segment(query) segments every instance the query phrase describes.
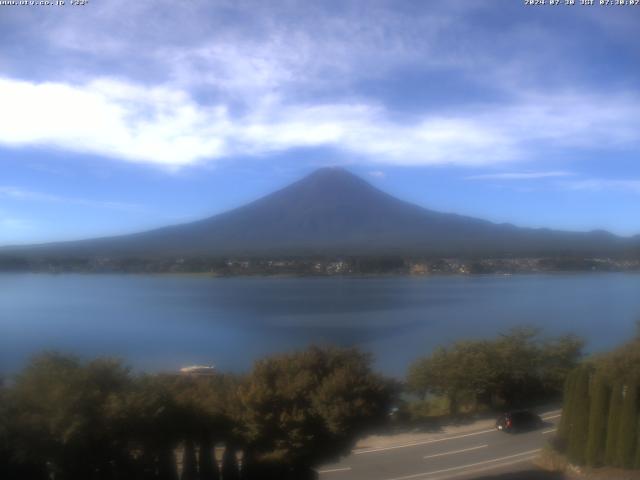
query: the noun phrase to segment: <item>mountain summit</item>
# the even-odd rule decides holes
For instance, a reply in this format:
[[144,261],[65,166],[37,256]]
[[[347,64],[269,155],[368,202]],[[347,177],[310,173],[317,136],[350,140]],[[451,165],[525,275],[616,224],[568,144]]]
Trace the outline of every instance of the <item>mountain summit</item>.
[[28,247],[31,252],[80,256],[121,256],[205,255],[210,256],[311,255],[322,254],[341,255],[398,254],[440,256],[494,255],[505,256],[581,254],[586,255],[601,255],[618,254],[631,247],[632,241],[603,232],[586,233],[520,228],[506,224],[496,224],[480,219],[433,211],[405,202],[379,190],[359,177],[341,168],[322,168],[293,184],[237,209],[198,221],[131,235]]

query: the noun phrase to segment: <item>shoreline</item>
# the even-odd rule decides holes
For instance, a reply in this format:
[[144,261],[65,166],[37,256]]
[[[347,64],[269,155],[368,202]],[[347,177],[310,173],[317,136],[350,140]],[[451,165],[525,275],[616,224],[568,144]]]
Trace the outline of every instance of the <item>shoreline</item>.
[[213,272],[125,271],[75,270],[48,271],[44,270],[0,270],[0,275],[46,275],[50,276],[67,275],[84,275],[107,276],[111,275],[126,276],[165,276],[203,278],[284,278],[288,279],[299,278],[319,278],[354,279],[403,278],[421,279],[432,278],[470,278],[493,277],[518,277],[538,275],[575,275],[624,274],[640,274],[640,269],[618,270],[554,270],[522,271],[507,273],[498,272],[482,273],[466,273],[442,272],[423,274],[415,274],[403,272],[391,273],[365,273],[317,274],[289,273],[231,273],[221,274]]

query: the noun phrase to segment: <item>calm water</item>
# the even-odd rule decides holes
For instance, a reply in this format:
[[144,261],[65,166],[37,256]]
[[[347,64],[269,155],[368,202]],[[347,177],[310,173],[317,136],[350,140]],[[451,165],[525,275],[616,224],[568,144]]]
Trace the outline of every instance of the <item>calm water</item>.
[[634,331],[634,321],[640,318],[640,274],[539,275],[414,278],[210,278],[177,276],[69,275],[4,274],[0,276],[0,371],[9,372],[18,369],[29,355],[42,349],[59,349],[87,356],[104,355],[118,356],[140,369],[174,369],[187,364],[214,364],[221,369],[240,371],[247,369],[255,358],[273,352],[287,350],[313,343],[356,345],[374,353],[377,368],[386,373],[402,374],[409,363],[438,345],[460,338],[490,337],[520,323],[541,326],[549,334],[572,332],[585,336],[589,350],[601,350],[625,341]]

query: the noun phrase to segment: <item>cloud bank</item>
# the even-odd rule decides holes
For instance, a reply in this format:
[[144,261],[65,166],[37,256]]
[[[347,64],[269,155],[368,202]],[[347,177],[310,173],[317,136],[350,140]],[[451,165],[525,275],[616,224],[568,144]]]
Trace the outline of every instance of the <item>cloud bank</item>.
[[200,104],[186,91],[166,86],[148,87],[112,79],[97,79],[82,85],[48,82],[40,83],[0,78],[0,103],[6,113],[0,116],[0,143],[10,146],[43,146],[175,168],[242,155],[259,155],[305,147],[331,147],[373,163],[404,165],[489,165],[526,159],[531,146],[539,142],[554,148],[627,147],[638,143],[635,121],[640,115],[640,101],[631,93],[608,96],[576,93],[541,96],[523,96],[506,105],[489,105],[456,111],[428,112],[408,118],[397,118],[382,105],[371,102],[292,104],[276,96],[265,96],[238,115],[226,103]]
[[[472,5],[468,2],[439,2],[383,1],[330,3],[193,1],[186,8],[176,8],[175,2],[123,2],[116,0],[86,8],[80,16],[72,9],[8,9],[0,24],[0,40],[12,41],[22,48],[8,49],[2,60],[4,76],[0,77],[0,144],[15,148],[36,146],[97,155],[105,158],[146,163],[170,169],[311,147],[333,148],[356,161],[392,165],[458,165],[481,166],[535,159],[538,154],[566,149],[628,149],[638,147],[637,119],[640,113],[640,99],[634,81],[638,73],[627,67],[637,48],[626,40],[633,22],[617,11],[591,15],[579,9],[525,11],[520,6]],[[583,48],[583,41],[598,32],[607,32],[607,63],[611,71],[626,72],[606,89],[593,67],[597,55]],[[563,48],[538,48],[556,33],[570,29],[575,34],[563,36]],[[622,41],[625,47],[609,54]]]

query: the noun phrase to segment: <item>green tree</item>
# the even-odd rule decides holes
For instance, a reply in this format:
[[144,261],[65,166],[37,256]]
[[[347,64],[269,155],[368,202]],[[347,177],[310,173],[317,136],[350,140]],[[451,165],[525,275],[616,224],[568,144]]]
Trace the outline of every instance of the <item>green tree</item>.
[[542,343],[540,353],[540,369],[541,379],[545,392],[553,396],[561,393],[568,374],[578,366],[584,345],[584,340],[574,335],[566,335],[555,338],[552,338]]
[[354,349],[321,348],[313,347],[297,353],[274,356],[257,362],[240,392],[239,399],[244,414],[241,422],[242,436],[248,448],[264,462],[276,462],[286,465],[290,472],[299,472],[348,452],[359,432],[386,417],[391,398],[388,383],[371,371],[369,356]]
[[580,357],[583,342],[574,335],[542,340],[537,329],[521,327],[512,330],[494,340],[468,341],[457,342],[448,348],[440,347],[427,357],[419,359],[410,366],[407,377],[407,384],[411,390],[423,396],[430,393],[444,396],[449,400],[450,412],[456,414],[461,398],[473,398],[476,404],[492,405],[496,397],[512,407],[539,399],[559,396],[566,376],[576,366]]
[[[640,469],[640,437],[637,442],[636,451],[635,453],[634,466],[635,469]],[[640,432],[640,424],[638,427],[638,431]]]
[[607,433],[605,451],[605,464],[610,465],[616,465],[620,422],[623,399],[622,395],[623,387],[622,382],[618,380],[613,385],[611,393],[611,398],[609,404],[609,412],[607,422]]
[[495,370],[495,377],[496,393],[506,402],[507,406],[512,407],[528,402],[539,397],[542,393],[541,370],[541,350],[538,340],[539,330],[526,327],[518,327],[501,336],[495,341],[493,346],[496,355]]
[[[124,438],[132,449],[140,453],[135,462],[138,469],[147,472],[157,472],[157,476],[163,479],[178,479],[175,452],[184,442],[193,444],[192,433],[194,429],[195,418],[202,414],[199,410],[177,398],[176,385],[176,375],[144,375],[136,379],[132,388],[125,397],[111,403],[108,414],[114,429]],[[205,424],[207,419],[203,416],[202,420]],[[192,467],[188,464],[187,471]],[[187,458],[189,464],[192,459]]]
[[586,455],[586,463],[590,466],[600,466],[604,464],[604,458],[606,438],[607,420],[607,415],[611,393],[607,378],[601,373],[596,373],[592,386],[589,419],[589,428]]
[[573,407],[575,392],[575,383],[578,375],[578,371],[577,369],[569,373],[565,381],[563,397],[563,402],[562,415],[559,423],[557,436],[564,447],[568,444],[572,422],[571,417],[573,413]]
[[262,478],[260,470],[255,454],[249,450],[245,450],[244,453],[240,474],[241,480],[261,480]]
[[591,370],[587,365],[579,367],[574,386],[574,391],[571,401],[572,403],[571,408],[572,412],[570,416],[570,429],[568,439],[568,456],[575,464],[584,464],[589,426],[589,386]]
[[214,457],[214,446],[209,438],[204,438],[200,444],[200,453],[198,458],[199,462],[199,470],[200,480],[219,480],[220,477],[217,463]]
[[182,471],[181,480],[197,480],[198,476],[197,463],[195,448],[193,441],[187,439],[183,446],[183,450]]
[[13,410],[11,414],[14,419],[16,429],[13,443],[16,454],[35,464],[48,465],[56,472],[57,479],[89,478],[96,475],[110,475],[114,469],[126,468],[128,454],[126,445],[113,429],[106,412],[114,398],[125,395],[130,385],[129,371],[118,362],[107,359],[99,359],[84,365],[76,358],[53,353],[47,353],[34,358],[18,377],[11,391]]
[[457,415],[461,398],[473,398],[480,402],[490,396],[493,378],[490,351],[486,342],[480,341],[456,342],[451,348],[439,347],[430,356],[414,362],[409,369],[407,383],[411,390],[424,396],[429,393],[445,396],[448,400],[450,413]]
[[626,468],[633,468],[635,456],[637,431],[638,413],[638,398],[637,385],[634,381],[634,383],[627,384],[623,390],[623,399],[619,424],[618,432],[616,464],[621,467]]
[[224,449],[222,461],[222,468],[221,466],[223,480],[240,480],[240,472],[239,467],[236,456],[237,452],[235,448],[231,444],[227,444]]

